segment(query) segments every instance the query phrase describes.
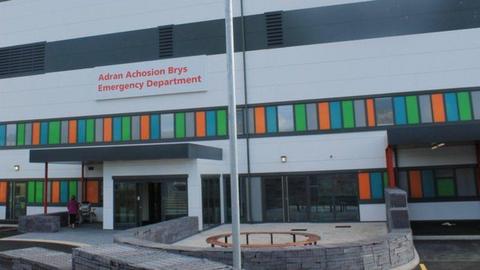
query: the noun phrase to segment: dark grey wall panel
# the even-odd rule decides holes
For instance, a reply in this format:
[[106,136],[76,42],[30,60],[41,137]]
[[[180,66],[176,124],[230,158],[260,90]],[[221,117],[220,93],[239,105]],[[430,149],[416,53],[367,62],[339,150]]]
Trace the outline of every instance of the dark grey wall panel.
[[[297,10],[282,12],[283,44],[272,47],[284,47],[354,40],[392,36],[464,29],[480,27],[480,1],[476,0],[380,0],[365,2]],[[52,72],[159,59],[159,27],[154,28],[46,43],[45,72]],[[223,20],[213,20],[173,26],[173,40],[172,53],[168,52],[161,58],[219,54],[225,53],[225,29]],[[267,30],[265,13],[244,17],[246,51],[257,50],[270,48],[267,43]],[[242,18],[235,18],[235,51],[243,50],[242,27]],[[30,75],[19,73],[12,76]]]

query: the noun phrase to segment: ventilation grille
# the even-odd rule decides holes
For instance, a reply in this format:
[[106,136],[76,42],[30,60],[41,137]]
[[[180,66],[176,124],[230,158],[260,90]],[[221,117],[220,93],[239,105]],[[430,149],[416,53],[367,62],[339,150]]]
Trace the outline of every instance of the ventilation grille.
[[283,29],[282,16],[282,12],[274,12],[270,13],[265,13],[266,26],[267,38],[267,46],[278,46],[283,45]]
[[159,30],[159,58],[163,58],[172,57],[173,55],[173,26],[166,26],[164,27],[159,27],[158,32]]
[[36,73],[44,71],[45,57],[45,43],[36,43],[32,44],[3,48],[0,48],[0,77],[4,77],[26,73]]

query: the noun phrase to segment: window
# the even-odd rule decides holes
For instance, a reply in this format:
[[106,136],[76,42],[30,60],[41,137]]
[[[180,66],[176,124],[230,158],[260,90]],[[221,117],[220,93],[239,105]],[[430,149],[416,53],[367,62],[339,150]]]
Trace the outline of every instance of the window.
[[386,97],[384,98],[376,98],[375,101],[375,107],[377,124],[378,126],[393,125],[394,121],[393,117],[392,98]]
[[291,105],[283,105],[277,107],[278,120],[278,124],[279,132],[289,132],[294,131],[294,126],[293,109]]
[[475,181],[475,172],[473,168],[460,168],[455,170],[456,178],[456,183],[457,193],[459,197],[463,197],[476,196],[477,194],[476,190],[477,190],[476,184]]
[[172,114],[162,114],[161,117],[160,124],[161,122],[161,127],[160,129],[161,133],[161,137],[162,139],[169,138],[173,138],[174,136],[174,115]]

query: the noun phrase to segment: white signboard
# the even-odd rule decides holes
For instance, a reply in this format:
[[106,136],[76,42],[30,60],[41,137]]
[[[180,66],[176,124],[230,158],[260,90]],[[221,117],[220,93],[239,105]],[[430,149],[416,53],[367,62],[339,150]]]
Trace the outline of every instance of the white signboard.
[[95,96],[96,100],[114,99],[144,96],[172,94],[190,92],[207,91],[205,74],[206,56],[191,57],[151,61],[128,64],[99,67],[94,69],[95,85]]

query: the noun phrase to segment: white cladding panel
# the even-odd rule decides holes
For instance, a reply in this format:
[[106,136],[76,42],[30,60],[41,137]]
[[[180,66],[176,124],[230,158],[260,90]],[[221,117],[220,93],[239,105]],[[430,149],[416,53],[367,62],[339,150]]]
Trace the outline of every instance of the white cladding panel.
[[[224,0],[178,0],[172,1],[144,0],[140,1],[134,0],[119,1],[113,0],[96,1],[92,0],[48,0],[40,1],[17,0],[0,3],[0,47],[43,41],[52,41],[105,34],[148,28],[165,25],[190,23],[224,18]],[[245,15],[252,15],[272,11],[299,9],[359,2],[366,2],[369,0],[325,0],[321,1],[315,0],[294,1],[288,0],[244,0]],[[235,1],[235,16],[240,16],[240,1]]]
[[446,220],[450,219],[471,220],[480,219],[480,201],[465,201],[463,202],[440,202],[418,203],[409,203],[409,215],[411,220]]
[[365,222],[382,221],[386,221],[386,209],[385,204],[361,204],[359,205],[360,217],[360,221]]

